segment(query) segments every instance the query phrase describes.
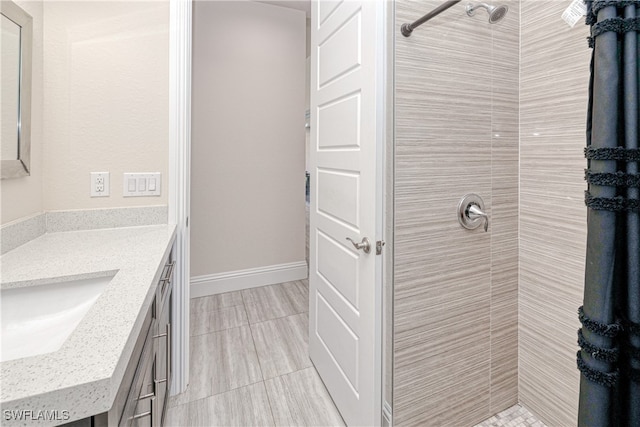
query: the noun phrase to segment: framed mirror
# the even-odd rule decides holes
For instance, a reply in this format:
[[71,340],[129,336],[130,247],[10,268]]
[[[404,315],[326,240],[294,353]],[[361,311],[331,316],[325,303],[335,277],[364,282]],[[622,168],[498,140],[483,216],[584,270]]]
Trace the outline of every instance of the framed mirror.
[[31,93],[32,38],[33,26],[32,17],[11,1],[3,0],[0,3],[1,20],[0,49],[1,54],[0,63],[0,97],[1,101],[0,110],[0,155],[1,179],[14,178],[30,175]]

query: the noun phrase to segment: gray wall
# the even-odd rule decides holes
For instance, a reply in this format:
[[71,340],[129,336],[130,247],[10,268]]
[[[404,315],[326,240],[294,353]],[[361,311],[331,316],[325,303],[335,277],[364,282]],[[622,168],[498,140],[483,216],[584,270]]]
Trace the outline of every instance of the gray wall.
[[[439,0],[421,1],[397,0],[396,5],[396,76],[394,314],[394,367],[393,412],[395,425],[472,425],[517,402],[518,154],[518,93],[519,17],[518,2],[510,1],[511,12],[500,24],[492,26],[487,23],[487,16],[482,10],[473,18],[467,17],[462,3],[415,30],[411,38],[403,38],[397,30],[402,23],[414,20],[441,4]],[[456,207],[461,197],[470,192],[482,195],[491,218],[489,232],[463,229],[457,222]]]
[[578,323],[577,309],[582,303],[586,233],[586,208],[583,201],[586,185],[583,178],[586,161],[583,156],[588,91],[590,51],[587,45],[588,28],[582,20],[572,29],[559,18],[571,1],[538,1],[526,0],[522,2],[520,113],[521,124],[520,221],[519,342],[520,400],[549,426],[577,425],[579,375],[575,360]]
[[193,277],[305,261],[305,206],[304,189],[305,147],[304,114],[306,17],[303,11],[253,2],[197,1],[194,8],[192,162],[192,193],[191,272]]

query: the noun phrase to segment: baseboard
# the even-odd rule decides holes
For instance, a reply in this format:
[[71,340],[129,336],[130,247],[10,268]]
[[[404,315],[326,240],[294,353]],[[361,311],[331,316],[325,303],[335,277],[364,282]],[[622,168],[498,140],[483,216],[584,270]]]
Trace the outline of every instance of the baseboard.
[[264,267],[199,276],[192,277],[190,281],[190,292],[191,298],[195,298],[228,292],[275,284],[290,281],[305,279],[308,277],[308,267],[305,261],[293,263],[274,265]]

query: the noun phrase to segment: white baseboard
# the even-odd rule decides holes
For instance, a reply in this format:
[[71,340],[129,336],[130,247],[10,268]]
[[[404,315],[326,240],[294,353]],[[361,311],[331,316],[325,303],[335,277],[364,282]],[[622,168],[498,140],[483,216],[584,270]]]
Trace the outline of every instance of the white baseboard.
[[206,275],[191,277],[190,284],[190,292],[191,298],[195,298],[256,287],[270,285],[290,281],[305,279],[308,277],[308,267],[305,261],[293,263],[274,265],[264,267]]

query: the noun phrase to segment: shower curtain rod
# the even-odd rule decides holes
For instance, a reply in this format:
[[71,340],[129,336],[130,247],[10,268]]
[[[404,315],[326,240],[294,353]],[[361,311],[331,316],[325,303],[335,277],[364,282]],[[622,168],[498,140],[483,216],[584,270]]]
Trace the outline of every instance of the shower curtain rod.
[[460,2],[462,0],[449,0],[444,3],[425,15],[414,22],[410,24],[405,23],[401,27],[401,32],[405,37],[409,37],[414,29],[446,10],[451,7]]

